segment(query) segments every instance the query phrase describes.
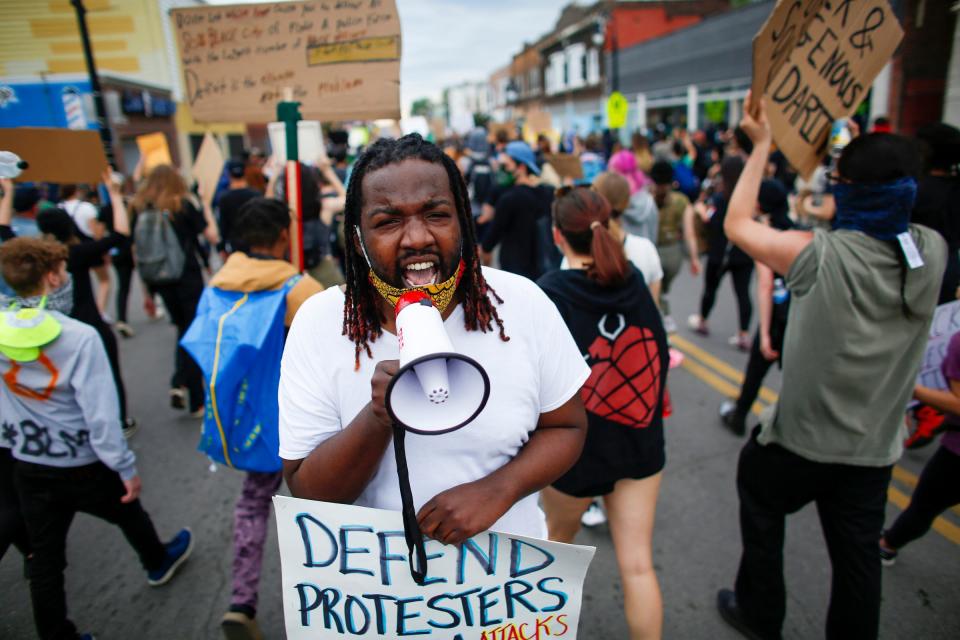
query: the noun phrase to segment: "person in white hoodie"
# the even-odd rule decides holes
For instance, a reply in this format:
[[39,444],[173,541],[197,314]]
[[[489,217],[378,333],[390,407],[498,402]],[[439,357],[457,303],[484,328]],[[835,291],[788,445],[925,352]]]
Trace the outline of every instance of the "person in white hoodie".
[[161,542],[150,518],[138,501],[141,485],[134,457],[122,434],[116,391],[105,349],[95,329],[66,315],[58,307],[72,298],[61,294],[71,281],[66,270],[67,248],[57,242],[36,238],[15,238],[0,245],[0,268],[6,281],[17,294],[13,307],[0,313],[0,366],[3,382],[0,386],[0,443],[14,458],[14,481],[33,556],[30,562],[30,585],[36,629],[41,640],[81,637],[67,615],[64,579],[66,538],[75,513],[85,512],[119,526],[136,552],[152,586],[166,583],[190,554],[193,540],[189,529],[183,529],[167,545]]

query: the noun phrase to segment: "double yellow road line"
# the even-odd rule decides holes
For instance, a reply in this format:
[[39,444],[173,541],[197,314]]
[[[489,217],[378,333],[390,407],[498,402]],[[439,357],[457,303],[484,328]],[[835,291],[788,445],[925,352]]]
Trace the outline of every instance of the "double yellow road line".
[[[724,396],[733,399],[737,398],[744,378],[743,373],[728,363],[679,335],[673,334],[670,339],[672,346],[685,354],[685,358],[681,367]],[[892,481],[888,490],[888,500],[902,511],[909,503],[909,495],[918,482],[917,476],[897,464],[893,470],[893,480],[907,489],[905,494]],[[960,527],[942,516],[934,520],[933,529],[953,543],[960,545]],[[752,408],[753,413],[759,415],[766,406],[776,403],[779,394],[765,386],[760,389],[758,397]],[[951,511],[960,515],[960,507],[954,507]]]

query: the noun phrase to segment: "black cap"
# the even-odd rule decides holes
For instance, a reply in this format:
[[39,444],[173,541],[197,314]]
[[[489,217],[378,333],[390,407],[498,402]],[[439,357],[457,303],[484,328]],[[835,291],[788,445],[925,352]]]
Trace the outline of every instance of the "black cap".
[[245,174],[245,164],[239,160],[234,159],[227,162],[226,168],[229,175],[234,178],[242,178]]

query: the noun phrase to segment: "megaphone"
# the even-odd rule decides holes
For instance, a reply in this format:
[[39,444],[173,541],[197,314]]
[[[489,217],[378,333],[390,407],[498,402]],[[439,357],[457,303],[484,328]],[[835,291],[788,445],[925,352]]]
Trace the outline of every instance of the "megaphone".
[[400,350],[400,369],[388,385],[385,402],[387,412],[395,422],[408,431],[424,435],[437,435],[451,432],[467,425],[482,411],[489,397],[490,385],[488,375],[476,361],[466,355],[456,352],[444,328],[441,315],[426,293],[415,289],[402,295],[396,305],[396,327]]
[[27,162],[22,160],[17,154],[9,151],[0,151],[0,178],[4,178],[15,179],[29,166]]

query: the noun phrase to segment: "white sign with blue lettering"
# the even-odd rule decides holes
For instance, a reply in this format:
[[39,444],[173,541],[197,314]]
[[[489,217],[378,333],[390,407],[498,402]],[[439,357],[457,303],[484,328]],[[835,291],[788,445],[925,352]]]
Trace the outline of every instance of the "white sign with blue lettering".
[[361,637],[368,638],[398,638],[420,636],[445,640],[535,640],[550,638],[576,639],[580,613],[583,582],[595,549],[493,532],[484,532],[458,546],[427,540],[428,570],[424,586],[417,585],[411,577],[401,515],[397,512],[275,496],[282,570],[284,612],[288,639]]

